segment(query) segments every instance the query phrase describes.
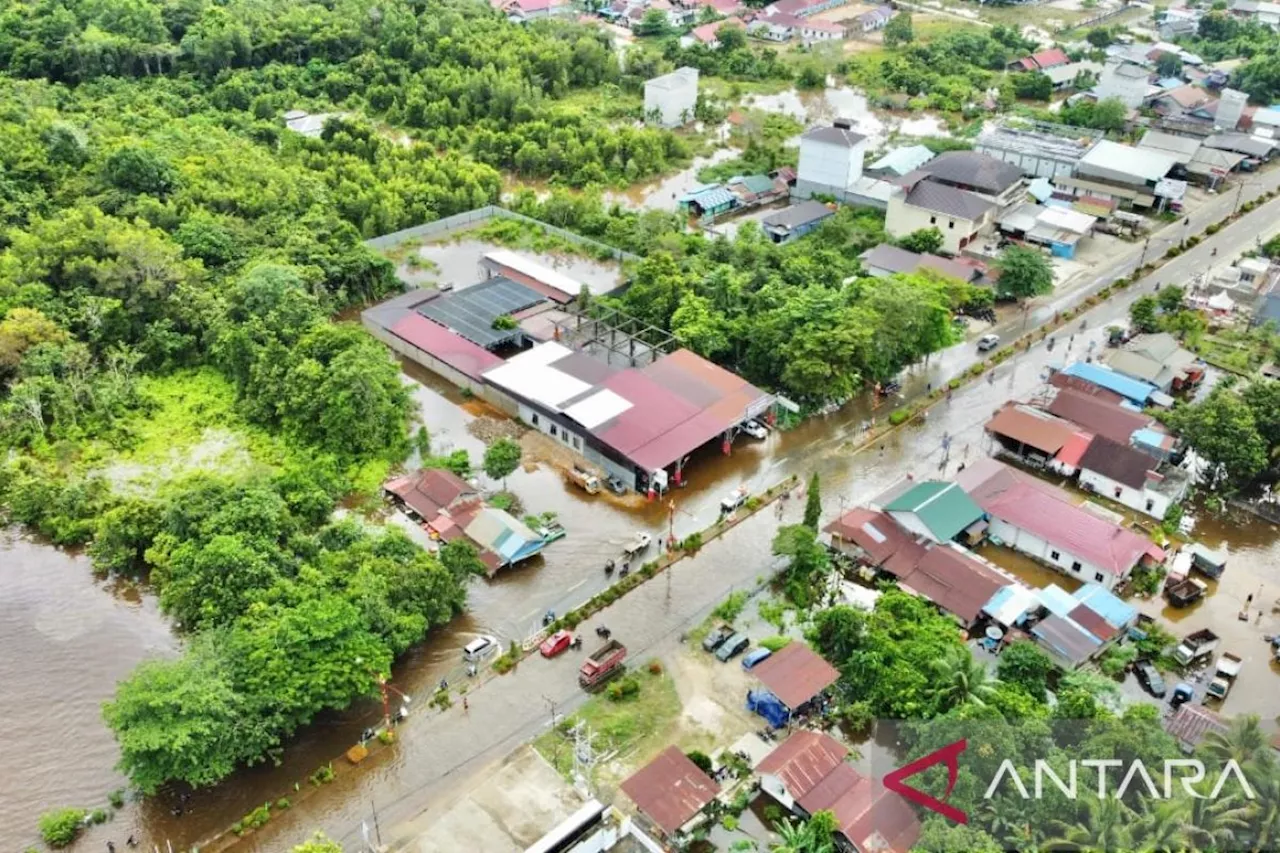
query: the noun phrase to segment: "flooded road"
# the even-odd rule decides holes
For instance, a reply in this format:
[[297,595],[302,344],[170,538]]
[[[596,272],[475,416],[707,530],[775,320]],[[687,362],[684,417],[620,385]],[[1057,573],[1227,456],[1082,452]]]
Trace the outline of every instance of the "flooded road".
[[[5,744],[22,768],[0,783],[0,848],[20,849],[33,841],[35,816],[51,806],[100,804],[122,781],[111,769],[117,756],[97,708],[139,659],[173,653],[175,645],[149,599],[118,598],[93,579],[87,561],[13,537],[0,541],[0,578],[6,585],[0,606]],[[899,428],[870,449],[852,450],[863,422],[887,418],[892,402],[872,411],[866,399],[761,442],[740,438],[728,457],[711,448],[689,465],[692,483],[676,492],[670,523],[679,538],[714,521],[721,496],[742,483],[756,491],[791,474],[821,473],[825,518],[871,497],[911,470],[918,477],[936,475],[951,449],[945,473],[951,475],[960,460],[987,453],[982,425],[1004,398],[1027,398],[1042,387],[1045,368],[1077,359],[1093,343],[1098,352],[1105,324],[1125,314],[1129,302],[1153,284],[1151,279],[1086,315],[1086,331],[1050,351],[1043,342],[996,369],[993,383],[980,382],[936,407],[925,422]],[[564,612],[606,585],[601,566],[637,528],[664,535],[669,511],[660,501],[629,511],[568,486],[552,469],[513,474],[508,483],[529,512],[557,511],[569,532],[536,562],[471,586],[468,611],[396,664],[395,686],[421,700],[442,677],[458,678],[461,646],[480,632],[517,640],[533,632],[544,609]],[[214,789],[193,794],[188,813],[176,818],[164,796],[128,806],[110,824],[94,829],[82,847],[97,850],[134,832],[146,843],[186,846],[208,837],[267,800],[286,795],[318,767],[340,755],[382,712],[370,701],[321,719],[300,733],[281,756],[281,764],[241,772]],[[432,721],[411,720],[394,751],[313,794],[272,821],[270,832],[245,839],[236,849],[281,851],[320,827],[344,839],[368,816],[371,804],[396,803],[406,813],[464,757],[466,743],[444,742]],[[1280,538],[1275,527],[1243,516],[1217,523],[1202,517],[1197,535],[1230,551],[1228,572],[1214,596],[1178,616],[1177,634],[1212,623],[1245,658],[1244,688],[1228,697],[1227,713],[1264,709],[1271,716],[1280,675],[1264,666],[1261,634],[1280,632],[1280,618],[1266,613],[1260,623],[1235,623],[1235,612],[1250,593],[1264,603],[1280,597]],[[695,595],[713,596],[764,571],[777,519],[769,509],[678,567],[673,579],[646,584],[625,600],[635,620],[657,619]],[[438,453],[452,446],[479,452],[480,442],[467,432],[471,405],[437,380],[414,371],[416,398]],[[1166,281],[1185,280],[1208,264],[1214,246],[1225,256],[1277,227],[1280,202],[1274,202],[1184,254],[1157,275]],[[964,371],[975,360],[971,342],[950,348],[904,376],[905,394],[915,395]],[[505,700],[502,723],[515,733],[548,710],[542,696],[528,693]],[[1048,297],[1040,308],[1004,320],[996,330],[1011,337],[1023,321],[1035,325],[1069,298]],[[788,523],[801,507],[791,501]]]

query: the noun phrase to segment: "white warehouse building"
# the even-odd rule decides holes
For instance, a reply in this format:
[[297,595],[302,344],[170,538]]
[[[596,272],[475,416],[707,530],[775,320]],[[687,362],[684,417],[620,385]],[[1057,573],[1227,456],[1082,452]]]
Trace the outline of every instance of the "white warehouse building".
[[697,100],[699,73],[696,68],[682,67],[671,73],[646,81],[644,93],[644,110],[647,121],[654,121],[662,127],[678,127],[692,120]]

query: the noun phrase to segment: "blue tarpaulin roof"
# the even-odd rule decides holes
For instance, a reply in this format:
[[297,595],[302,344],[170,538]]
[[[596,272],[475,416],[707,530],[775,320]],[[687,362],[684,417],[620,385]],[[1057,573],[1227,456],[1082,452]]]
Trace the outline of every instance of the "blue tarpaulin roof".
[[1138,614],[1137,609],[1122,600],[1105,588],[1096,584],[1085,584],[1072,595],[1074,599],[1099,615],[1109,624],[1118,630],[1122,630],[1135,622]]
[[789,719],[790,712],[777,696],[767,690],[749,690],[747,697],[747,709],[762,716],[773,728],[780,728],[786,725]]
[[1171,449],[1173,442],[1172,437],[1164,433],[1147,428],[1143,428],[1134,432],[1131,438],[1133,442],[1160,449]]
[[1069,366],[1062,372],[1066,375],[1076,377],[1115,392],[1128,399],[1138,403],[1145,403],[1157,389],[1152,385],[1125,376],[1107,368],[1089,363],[1078,362]]

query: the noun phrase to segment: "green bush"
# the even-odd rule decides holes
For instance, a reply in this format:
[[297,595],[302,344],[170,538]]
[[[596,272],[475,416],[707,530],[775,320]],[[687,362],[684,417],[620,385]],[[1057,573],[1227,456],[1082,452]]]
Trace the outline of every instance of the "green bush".
[[108,795],[108,801],[112,808],[119,809],[123,807],[125,800],[125,789],[122,788],[111,791]]
[[[394,730],[388,729],[382,729],[377,735],[379,742],[385,745],[390,745],[396,741],[396,734]],[[446,693],[445,701],[447,702],[446,707],[448,707],[448,698]]]
[[754,512],[761,506],[762,502],[760,497],[753,495],[748,497],[744,505],[749,512]]
[[892,412],[889,417],[889,422],[891,426],[897,426],[907,421],[911,415],[910,411],[904,408],[899,408]]
[[95,825],[103,824],[107,821],[109,816],[106,810],[99,808],[91,811],[88,815],[89,822]]
[[43,841],[51,847],[58,848],[67,846],[75,841],[81,831],[86,814],[85,810],[68,807],[47,811],[39,817],[38,825]]
[[740,590],[732,593],[712,611],[712,616],[726,622],[732,622],[740,615],[750,597],[746,591]]
[[245,830],[260,828],[268,823],[271,817],[271,804],[267,802],[253,810],[242,818],[241,823]]
[[681,549],[689,553],[693,553],[699,550],[703,546],[703,541],[701,532],[694,532],[684,539],[681,543]]
[[710,774],[713,769],[713,763],[711,758],[703,752],[698,750],[692,750],[686,753],[686,757],[700,769],[705,773]]
[[641,683],[634,673],[628,673],[625,677],[610,684],[606,690],[606,696],[613,702],[623,701],[637,696],[641,689]]
[[737,829],[739,824],[739,820],[735,815],[729,814],[725,814],[721,820],[722,826],[728,831],[733,831]]
[[315,771],[309,778],[310,783],[315,786],[318,786],[332,782],[336,776],[331,763],[322,766]]
[[779,635],[776,635],[765,638],[759,642],[759,646],[767,649],[772,652],[776,652],[786,646],[791,642],[791,638]]
[[291,801],[286,797],[281,797],[276,801],[275,806],[279,811],[288,810],[291,806]]

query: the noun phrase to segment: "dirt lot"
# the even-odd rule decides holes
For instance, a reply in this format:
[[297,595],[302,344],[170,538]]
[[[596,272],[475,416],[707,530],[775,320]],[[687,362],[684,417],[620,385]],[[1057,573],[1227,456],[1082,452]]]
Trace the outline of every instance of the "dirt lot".
[[580,807],[582,801],[568,784],[532,749],[526,746],[513,753],[492,772],[473,777],[476,784],[439,809],[423,814],[415,823],[426,828],[410,842],[396,849],[402,853],[449,853],[462,849],[498,853],[522,851]]

